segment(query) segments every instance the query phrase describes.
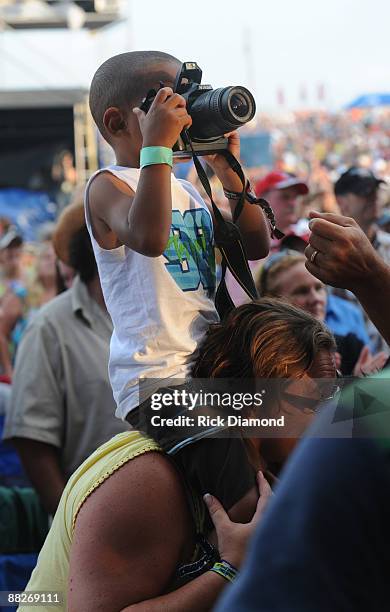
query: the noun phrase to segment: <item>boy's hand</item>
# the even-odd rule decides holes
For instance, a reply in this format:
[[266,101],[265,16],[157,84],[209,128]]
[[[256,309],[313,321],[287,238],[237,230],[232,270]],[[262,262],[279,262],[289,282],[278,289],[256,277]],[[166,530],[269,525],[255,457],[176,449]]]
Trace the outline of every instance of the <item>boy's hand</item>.
[[[242,185],[240,180],[236,174],[231,168],[223,154],[215,154],[213,155],[204,156],[205,160],[215,173],[221,182],[225,189],[240,192],[242,191]],[[228,138],[228,150],[233,154],[236,159],[239,159],[240,153],[240,139],[238,131],[236,130],[232,132],[224,135]]]
[[137,107],[132,110],[139,120],[140,129],[143,139],[143,146],[161,146],[172,148],[176,142],[182,130],[186,127],[191,127],[192,120],[186,109],[186,100],[167,86],[158,91],[147,114]]
[[[225,158],[222,154],[214,154],[210,155],[204,156],[204,158],[207,163],[214,171],[217,174],[222,171],[231,169]],[[239,134],[237,130],[236,130],[224,135],[228,138],[228,149],[238,160],[240,155],[240,139]]]

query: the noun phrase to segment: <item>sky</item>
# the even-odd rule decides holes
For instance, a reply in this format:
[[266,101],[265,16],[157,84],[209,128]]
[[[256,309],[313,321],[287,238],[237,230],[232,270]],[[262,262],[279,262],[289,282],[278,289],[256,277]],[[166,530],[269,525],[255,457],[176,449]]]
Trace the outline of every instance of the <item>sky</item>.
[[[98,33],[61,31],[19,32],[0,31],[0,89],[60,87],[87,87],[97,66],[109,56],[128,50],[157,49],[171,53],[184,61],[196,61],[203,70],[203,81],[216,87],[230,85],[245,85],[254,92],[259,110],[270,111],[278,108],[277,90],[283,90],[285,109],[328,107],[336,110],[360,94],[390,91],[390,0],[208,0],[190,2],[181,0],[124,0],[124,14],[129,19]],[[318,101],[318,85],[325,88],[325,100]]]

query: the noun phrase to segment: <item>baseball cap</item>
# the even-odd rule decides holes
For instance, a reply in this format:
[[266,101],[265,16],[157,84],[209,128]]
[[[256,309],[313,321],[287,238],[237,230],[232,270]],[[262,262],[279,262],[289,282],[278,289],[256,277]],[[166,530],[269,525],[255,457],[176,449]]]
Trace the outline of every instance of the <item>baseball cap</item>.
[[334,189],[335,195],[345,195],[349,193],[362,196],[367,196],[377,189],[380,184],[385,182],[385,181],[376,177],[370,169],[353,166],[341,175],[334,185]]
[[291,187],[296,187],[299,194],[302,195],[306,195],[309,191],[308,186],[295,175],[283,172],[273,171],[269,173],[262,179],[255,184],[255,191],[258,197],[262,196],[266,192],[274,189],[279,190],[285,189]]

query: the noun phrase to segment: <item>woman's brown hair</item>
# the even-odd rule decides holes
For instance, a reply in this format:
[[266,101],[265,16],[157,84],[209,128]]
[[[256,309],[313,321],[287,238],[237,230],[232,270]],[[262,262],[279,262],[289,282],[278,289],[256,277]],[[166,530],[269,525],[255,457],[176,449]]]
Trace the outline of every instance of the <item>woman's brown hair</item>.
[[223,322],[210,327],[205,339],[199,348],[192,375],[198,378],[286,378],[300,377],[309,369],[319,349],[336,350],[334,338],[324,324],[302,310],[277,298],[263,298],[235,308]]

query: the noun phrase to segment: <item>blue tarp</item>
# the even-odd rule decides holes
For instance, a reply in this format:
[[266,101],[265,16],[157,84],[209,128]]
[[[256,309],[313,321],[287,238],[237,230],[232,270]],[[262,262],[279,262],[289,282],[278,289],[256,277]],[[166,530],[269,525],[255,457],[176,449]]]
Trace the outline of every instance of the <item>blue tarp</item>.
[[[0,555],[0,591],[23,591],[36,564],[38,555],[37,553],[28,554]],[[0,606],[0,612],[14,612],[18,608],[15,606]],[[33,606],[31,610],[35,610]]]
[[0,215],[9,218],[19,229],[26,241],[33,241],[38,239],[39,230],[40,226],[46,222],[55,220],[57,211],[57,205],[50,200],[49,196],[45,193],[12,188],[0,189]]
[[31,486],[24,471],[18,455],[13,445],[9,442],[2,441],[2,435],[4,423],[4,415],[0,415],[0,486]]
[[355,99],[345,107],[346,109],[361,108],[370,108],[384,106],[390,106],[390,93],[373,93],[371,94],[365,94],[360,96]]
[[248,168],[252,168],[260,166],[267,166],[272,167],[273,163],[273,159],[271,143],[271,135],[267,132],[262,132],[249,135],[245,134],[241,136],[241,155],[240,155],[243,165]]

